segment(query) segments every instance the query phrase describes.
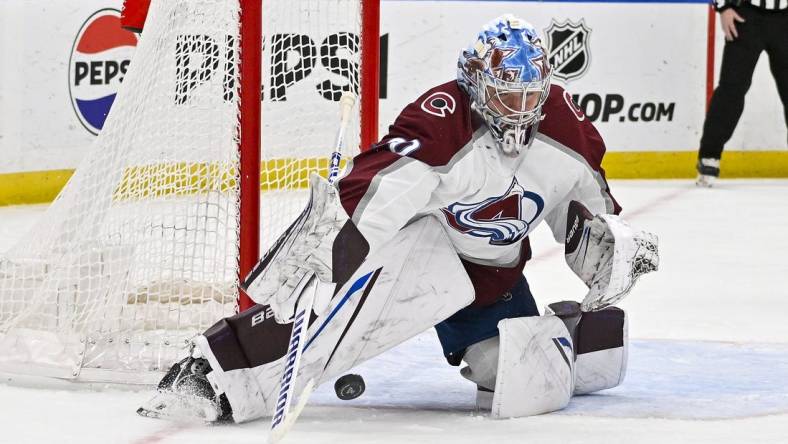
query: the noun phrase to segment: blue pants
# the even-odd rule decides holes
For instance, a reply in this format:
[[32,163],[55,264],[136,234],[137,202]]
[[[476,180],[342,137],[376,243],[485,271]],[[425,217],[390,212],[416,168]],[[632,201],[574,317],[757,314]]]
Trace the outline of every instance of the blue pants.
[[491,305],[484,307],[467,306],[444,321],[435,326],[446,359],[452,365],[459,365],[467,347],[477,342],[499,335],[497,324],[501,319],[531,316],[538,316],[539,312],[525,277],[522,277],[509,292],[505,293],[498,301]]

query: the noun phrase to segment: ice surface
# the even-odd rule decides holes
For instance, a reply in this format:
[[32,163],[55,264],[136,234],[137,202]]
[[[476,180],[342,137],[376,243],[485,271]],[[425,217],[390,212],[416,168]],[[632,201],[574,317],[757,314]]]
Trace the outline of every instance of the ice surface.
[[[356,369],[366,378],[367,390],[363,397],[349,402],[339,401],[328,384],[318,389],[285,443],[507,443],[511,442],[610,443],[717,443],[788,442],[788,270],[784,252],[788,250],[788,237],[783,234],[788,218],[788,181],[722,181],[715,189],[697,189],[688,181],[612,181],[611,187],[633,225],[649,229],[660,235],[661,271],[643,278],[622,305],[630,316],[631,353],[626,381],[619,387],[593,395],[574,398],[565,411],[537,417],[496,421],[474,412],[474,387],[444,362],[432,330]],[[129,391],[111,387],[79,388],[70,383],[4,376],[0,385],[0,442],[149,443],[264,442],[268,422],[228,426],[171,423],[137,417],[133,410],[151,394],[145,390]],[[562,299],[581,299],[585,288],[564,264],[561,249],[543,228],[533,238],[534,259],[525,270],[539,306]],[[41,207],[0,208],[0,251],[8,247],[17,235],[41,213]]]
[[[739,344],[699,341],[653,340],[632,340],[626,382],[619,387],[596,394],[574,397],[569,407],[556,414],[642,418],[653,417],[683,419],[737,418],[788,412],[788,344]],[[364,376],[367,388],[364,396],[352,401],[342,401],[336,398],[332,387],[325,385],[319,388],[311,398],[314,405],[348,405],[443,411],[474,412],[475,388],[459,377],[455,369],[442,364],[437,337],[425,334],[360,367],[356,371]]]

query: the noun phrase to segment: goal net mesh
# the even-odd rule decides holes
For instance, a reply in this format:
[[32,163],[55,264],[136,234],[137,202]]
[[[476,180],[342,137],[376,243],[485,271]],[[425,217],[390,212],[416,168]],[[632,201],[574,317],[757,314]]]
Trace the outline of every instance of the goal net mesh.
[[[15,246],[0,254],[0,369],[71,378],[130,381],[153,379],[182,355],[189,339],[237,309],[239,225],[246,222],[239,217],[239,45],[239,0],[154,0],[134,57],[104,128],[60,195]],[[309,171],[324,172],[338,120],[338,99],[345,89],[359,93],[360,8],[357,0],[264,0],[263,5],[263,98],[261,197],[261,248],[262,252],[303,208]],[[359,120],[356,112],[348,132],[349,156],[358,148]]]

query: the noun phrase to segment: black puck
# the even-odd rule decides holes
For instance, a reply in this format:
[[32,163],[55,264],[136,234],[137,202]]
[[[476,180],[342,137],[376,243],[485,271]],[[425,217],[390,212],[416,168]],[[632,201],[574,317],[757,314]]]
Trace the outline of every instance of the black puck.
[[365,390],[365,383],[361,375],[355,374],[348,374],[338,378],[334,385],[335,391],[338,398],[342,400],[352,400],[362,395]]

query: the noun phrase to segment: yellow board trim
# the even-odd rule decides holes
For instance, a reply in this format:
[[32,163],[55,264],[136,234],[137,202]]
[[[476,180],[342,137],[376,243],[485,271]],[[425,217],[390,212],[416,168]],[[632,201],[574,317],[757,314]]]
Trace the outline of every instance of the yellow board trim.
[[[208,190],[225,190],[235,185],[236,172],[231,166],[214,163],[164,163],[160,164],[135,166],[127,169],[113,195],[115,200],[124,200],[178,194],[199,193]],[[27,204],[46,203],[53,201],[72,176],[75,170],[50,170],[32,172],[0,174],[0,206]],[[329,161],[325,158],[303,158],[301,159],[275,159],[266,161],[261,164],[261,191],[267,191],[283,189],[307,189],[309,174],[314,171],[327,178]],[[339,167],[344,167],[344,160]]]
[[73,174],[74,170],[63,169],[65,170],[53,170],[17,173],[0,174],[0,206],[26,204],[31,204],[51,202],[57,195]]
[[[621,152],[613,151],[607,153],[603,161],[607,177],[611,179],[642,179],[695,178],[696,151],[636,152]],[[43,203],[51,202],[65,185],[75,170],[64,169],[18,173],[0,174],[0,206]],[[721,164],[722,178],[788,178],[788,151],[725,151]],[[326,176],[328,160],[324,158],[308,158],[304,159],[277,159],[265,161],[261,166],[262,191],[290,188],[307,188],[309,171],[318,171],[321,175]],[[184,181],[193,184],[215,179],[226,180],[227,169],[182,164],[175,169],[180,172],[163,184],[170,185],[177,181]],[[145,177],[147,182],[151,176],[139,173],[146,171],[172,171],[160,166],[142,166],[130,168],[117,192],[126,195],[122,190],[132,189],[138,183],[136,177]]]
[[[607,152],[603,160],[602,165],[606,172],[606,176],[611,179],[665,179],[694,178],[698,174],[695,169],[698,155],[696,151],[672,151],[670,152]],[[725,151],[721,160],[721,178],[788,178],[788,151]]]

